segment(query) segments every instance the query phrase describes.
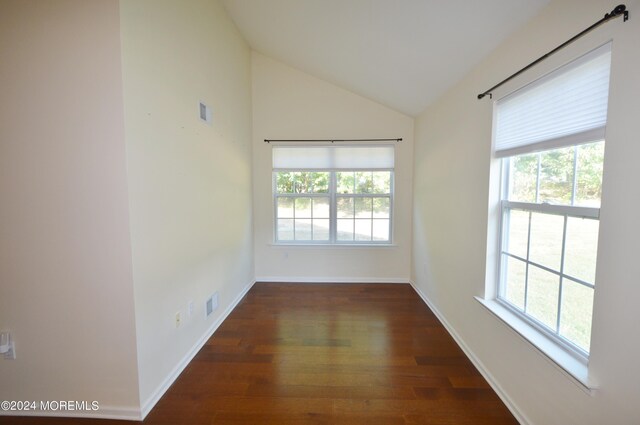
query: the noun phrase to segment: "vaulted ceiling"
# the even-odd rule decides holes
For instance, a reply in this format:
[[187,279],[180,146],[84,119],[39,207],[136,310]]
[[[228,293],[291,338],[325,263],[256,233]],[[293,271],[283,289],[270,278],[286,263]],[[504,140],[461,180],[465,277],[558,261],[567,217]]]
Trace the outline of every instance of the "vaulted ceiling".
[[225,7],[252,48],[282,62],[411,116],[416,116],[445,91],[460,79],[514,30],[536,14],[550,0],[223,0]]

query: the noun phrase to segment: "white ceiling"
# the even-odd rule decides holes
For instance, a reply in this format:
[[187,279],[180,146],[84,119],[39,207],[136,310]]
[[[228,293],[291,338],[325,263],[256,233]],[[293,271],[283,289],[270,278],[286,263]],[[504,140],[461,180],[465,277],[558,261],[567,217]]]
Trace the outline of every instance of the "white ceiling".
[[447,89],[458,81],[514,30],[536,14],[549,0],[223,0],[225,7],[253,49],[301,70],[409,115],[416,116]]

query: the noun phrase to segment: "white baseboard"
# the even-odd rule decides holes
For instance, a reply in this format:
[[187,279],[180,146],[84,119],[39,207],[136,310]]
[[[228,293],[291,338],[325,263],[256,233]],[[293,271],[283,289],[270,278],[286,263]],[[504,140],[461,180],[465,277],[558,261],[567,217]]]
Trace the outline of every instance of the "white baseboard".
[[208,340],[256,282],[254,279],[240,293],[202,336],[186,354],[183,358],[174,368],[153,393],[144,403],[141,408],[135,407],[99,406],[99,410],[93,411],[70,411],[66,410],[52,411],[0,411],[0,416],[27,416],[50,417],[79,418],[111,419],[135,421],[142,421],[195,356]]
[[6,411],[0,411],[0,416],[42,417],[77,418],[104,419],[139,421],[141,420],[139,408],[135,407],[104,406],[100,405],[99,410],[93,411],[73,411],[67,410],[45,411],[36,410]]
[[311,277],[271,276],[256,277],[256,282],[301,283],[395,283],[406,284],[410,283],[409,277],[393,278],[367,277],[343,278],[345,277]]
[[160,385],[142,405],[138,420],[143,420],[191,361],[199,351],[247,293],[252,288],[257,280],[253,280],[238,295],[198,341],[193,346],[186,354],[180,362],[173,369]]
[[511,398],[507,394],[484,365],[477,357],[446,319],[443,315],[435,306],[424,293],[413,281],[409,281],[412,287],[436,316],[458,345],[497,394],[521,425],[527,425],[531,424],[527,417],[519,410]]

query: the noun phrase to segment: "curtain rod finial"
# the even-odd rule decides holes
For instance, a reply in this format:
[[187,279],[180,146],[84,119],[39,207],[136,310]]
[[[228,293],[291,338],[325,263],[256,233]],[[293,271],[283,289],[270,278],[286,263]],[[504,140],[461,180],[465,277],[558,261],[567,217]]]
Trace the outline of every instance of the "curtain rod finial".
[[627,21],[628,19],[629,13],[624,4],[621,4],[617,6],[609,13],[605,14],[604,20],[605,19],[610,19],[623,15],[623,21]]

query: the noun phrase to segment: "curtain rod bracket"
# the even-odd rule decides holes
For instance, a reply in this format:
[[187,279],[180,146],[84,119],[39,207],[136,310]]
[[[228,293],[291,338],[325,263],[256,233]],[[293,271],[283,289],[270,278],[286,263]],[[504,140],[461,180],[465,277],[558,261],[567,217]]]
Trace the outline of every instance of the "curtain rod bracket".
[[620,4],[613,9],[610,13],[606,13],[603,18],[570,39],[566,41],[554,49],[532,62],[494,86],[484,92],[477,95],[477,99],[483,99],[487,94],[491,100],[492,98],[492,91],[506,83],[536,65],[561,49],[565,47],[602,24],[612,19],[623,16],[623,22],[626,22],[629,18],[629,12],[624,4]]

